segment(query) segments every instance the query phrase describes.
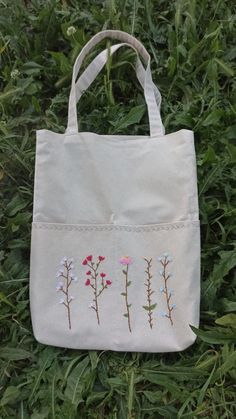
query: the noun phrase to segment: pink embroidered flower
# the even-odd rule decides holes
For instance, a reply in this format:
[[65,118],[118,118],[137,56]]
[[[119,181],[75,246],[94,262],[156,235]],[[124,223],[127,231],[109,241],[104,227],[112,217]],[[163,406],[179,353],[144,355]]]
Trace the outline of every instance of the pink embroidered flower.
[[103,279],[106,275],[106,274],[102,272],[100,275]]
[[108,286],[112,284],[113,283],[109,280],[106,280],[106,283]]
[[104,256],[103,256],[98,256],[98,258],[100,262],[106,259],[105,258]]
[[87,263],[87,259],[84,259],[82,263],[83,265],[87,265],[88,261]]
[[85,283],[86,286],[89,286],[90,284],[90,279],[88,278]]
[[120,258],[120,263],[123,265],[129,265],[133,263],[133,261],[131,257],[129,256],[122,256],[124,257]]
[[86,275],[91,275],[91,271],[90,270],[86,272]]
[[92,261],[92,255],[88,255],[90,256],[87,256],[87,259],[86,257],[87,261]]

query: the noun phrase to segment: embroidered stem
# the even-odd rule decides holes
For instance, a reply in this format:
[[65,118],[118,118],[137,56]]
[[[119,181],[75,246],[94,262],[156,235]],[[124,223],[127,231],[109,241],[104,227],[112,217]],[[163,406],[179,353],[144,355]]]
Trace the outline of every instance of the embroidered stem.
[[130,286],[131,282],[132,281],[128,281],[128,269],[129,265],[127,263],[126,267],[127,268],[122,270],[122,271],[125,276],[125,292],[121,293],[121,295],[125,297],[125,300],[126,312],[124,315],[125,318],[126,316],[128,323],[128,327],[130,332],[132,331],[131,328],[130,310],[131,304],[128,303],[128,287]]
[[93,262],[87,264],[93,272],[93,274],[91,274],[91,276],[94,281],[94,285],[90,284],[94,291],[94,296],[95,308],[98,325],[100,325],[99,309],[98,302],[98,298],[101,293],[100,291],[98,295],[97,284],[98,269],[100,262],[100,261],[96,263],[96,268],[94,267],[95,263]]
[[144,284],[146,286],[147,290],[147,305],[142,307],[147,311],[148,315],[148,319],[149,325],[152,330],[153,327],[153,311],[157,305],[156,303],[152,305],[151,296],[154,292],[151,288],[151,280],[153,276],[151,273],[152,262],[152,258],[148,260],[147,258],[144,258],[147,264],[147,268],[145,271],[145,272],[147,276],[146,281]]
[[172,307],[170,303],[172,293],[168,290],[168,279],[169,279],[171,275],[167,272],[167,268],[170,262],[170,259],[168,259],[168,256],[164,255],[164,256],[160,261],[163,267],[163,272],[162,270],[161,274],[164,280],[164,287],[161,291],[165,294],[167,307],[168,312],[169,313],[165,314],[165,317],[169,318],[171,325],[173,326],[172,312],[175,306],[176,305],[172,305]]
[[94,303],[89,306],[96,312],[97,322],[99,326],[100,324],[99,303],[98,299],[104,291],[104,290],[108,288],[112,283],[110,280],[106,280],[106,283],[104,283],[104,279],[106,276],[105,272],[100,273],[101,279],[102,277],[101,285],[99,285],[98,281],[99,269],[100,263],[106,258],[103,256],[98,256],[98,262],[93,262],[93,257],[94,256],[90,255],[83,260],[82,264],[89,267],[91,269],[86,274],[90,277],[86,280],[85,284],[86,286],[90,286],[92,288],[94,296],[93,302]]
[[57,277],[60,281],[63,279],[64,281],[64,286],[62,282],[57,287],[57,291],[61,292],[65,295],[65,299],[61,299],[60,303],[64,305],[65,306],[67,311],[68,325],[68,326],[71,331],[71,318],[70,305],[74,297],[70,296],[69,295],[69,288],[72,282],[72,280],[77,281],[77,277],[73,274],[72,273],[73,265],[72,263],[73,259],[68,259],[65,257],[61,262],[63,269],[59,270]]

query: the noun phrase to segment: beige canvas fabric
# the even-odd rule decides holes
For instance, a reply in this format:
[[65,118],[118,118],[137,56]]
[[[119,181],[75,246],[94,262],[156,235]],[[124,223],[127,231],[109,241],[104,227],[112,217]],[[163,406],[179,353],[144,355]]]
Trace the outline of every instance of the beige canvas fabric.
[[[48,130],[37,130],[37,138],[30,271],[30,300],[33,329],[35,337],[39,342],[50,345],[80,349],[96,349],[124,351],[167,352],[183,350],[194,342],[195,336],[189,325],[198,327],[200,294],[200,239],[195,150],[193,132],[185,129],[166,135],[160,116],[161,94],[153,83],[150,68],[150,56],[140,42],[130,35],[120,31],[107,30],[95,35],[83,48],[74,65],[68,115],[68,125],[64,134],[58,134]],[[85,57],[98,42],[107,37],[118,39],[121,43],[111,47],[109,53],[113,54],[120,48],[129,46],[137,52],[136,75],[143,89],[148,110],[150,129],[150,136],[100,135],[90,132],[78,132],[76,103],[108,60],[108,50],[103,51],[95,58],[78,79],[78,73]],[[144,67],[139,57],[143,59]]]

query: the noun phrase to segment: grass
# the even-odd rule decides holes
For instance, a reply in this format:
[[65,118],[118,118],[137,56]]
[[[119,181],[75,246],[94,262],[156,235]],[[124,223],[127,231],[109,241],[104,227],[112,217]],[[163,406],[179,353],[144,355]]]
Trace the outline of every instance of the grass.
[[[120,0],[102,1],[82,0],[44,1],[2,0],[0,4],[0,60],[1,64],[0,123],[0,168],[1,190],[0,216],[1,220],[0,285],[0,418],[62,419],[85,418],[93,419],[206,418],[223,419],[236,417],[235,399],[236,353],[234,349],[236,330],[235,275],[233,269],[236,264],[235,239],[235,177],[236,149],[234,141],[236,136],[235,81],[235,5],[233,0],[181,0],[174,2],[163,0]],[[47,347],[36,342],[32,334],[29,307],[29,258],[35,150],[35,130],[42,128],[63,132],[65,126],[72,65],[81,48],[91,36],[104,28],[119,29],[132,33],[140,39],[151,53],[153,77],[163,95],[162,115],[167,134],[182,128],[194,129],[197,154],[202,251],[202,281],[201,322],[196,343],[185,352],[173,354],[153,354],[76,351]],[[148,134],[147,112],[143,113],[144,97],[134,75],[130,84],[130,74],[133,70],[134,54],[126,49],[116,54],[81,100],[78,109],[81,129],[104,133]],[[67,36],[68,26],[76,27],[75,35]],[[126,116],[137,105],[137,115]]]

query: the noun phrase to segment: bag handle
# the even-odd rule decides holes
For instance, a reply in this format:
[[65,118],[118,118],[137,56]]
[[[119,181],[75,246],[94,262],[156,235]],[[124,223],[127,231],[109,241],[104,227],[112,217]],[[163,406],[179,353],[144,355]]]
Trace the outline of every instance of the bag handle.
[[83,61],[85,57],[93,47],[102,40],[107,37],[116,38],[129,44],[142,56],[147,66],[145,71],[144,90],[144,94],[148,109],[150,129],[150,135],[151,137],[164,135],[160,113],[155,98],[150,68],[150,56],[144,47],[137,39],[125,32],[114,30],[107,30],[100,32],[90,39],[81,51],[76,60],[73,69],[71,91],[70,91],[68,115],[68,124],[66,132],[67,135],[73,134],[78,132],[78,127],[76,103],[76,89],[75,85],[77,76]]
[[[119,49],[124,46],[127,46],[132,48],[136,51],[132,46],[126,43],[121,43],[112,46],[104,50],[96,56],[79,78],[76,83],[76,102],[78,103],[82,95],[89,87],[93,82],[104,66],[107,62],[110,56],[111,56]],[[145,70],[142,63],[137,53],[136,62],[136,75],[141,86],[144,90]],[[159,108],[160,108],[162,99],[161,94],[157,87],[153,82],[153,87],[156,101]]]

